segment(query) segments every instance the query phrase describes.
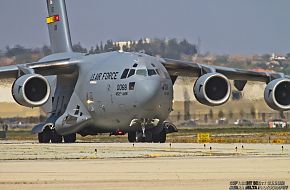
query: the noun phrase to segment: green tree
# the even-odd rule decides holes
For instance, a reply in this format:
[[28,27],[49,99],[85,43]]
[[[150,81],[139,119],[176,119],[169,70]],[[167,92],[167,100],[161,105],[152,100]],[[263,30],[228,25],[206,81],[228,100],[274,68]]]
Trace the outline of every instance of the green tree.
[[104,52],[104,48],[103,43],[101,40],[100,49],[100,53]]
[[24,46],[16,45],[15,47],[11,48],[8,46],[6,48],[6,56],[8,57],[12,57],[21,55],[26,54],[30,52],[30,50],[23,47]]
[[31,49],[24,48],[23,46],[17,45],[12,48],[11,49],[8,45],[6,48],[6,52],[5,56],[8,57],[14,57],[15,59],[14,65],[15,64],[19,64],[31,62],[36,61],[32,59],[32,53],[33,53]]
[[73,48],[73,51],[81,53],[87,53],[88,52],[86,48],[82,47],[81,43],[79,42],[78,44],[74,44],[72,48]]
[[95,53],[96,54],[101,53],[100,50],[100,48],[98,44],[97,44],[95,48],[94,54]]
[[124,50],[122,51],[128,52],[129,50],[128,43],[124,44],[126,45],[123,45],[122,49]]
[[228,114],[230,119],[233,119],[234,114],[232,110],[229,110],[229,114]]
[[241,109],[239,115],[240,113],[240,117],[243,118],[244,117],[244,113],[245,114],[243,109]]
[[190,44],[187,40],[184,39],[184,40],[179,43],[179,48],[181,53],[183,53],[187,55],[193,55],[197,53],[197,49],[195,45]]
[[287,60],[290,60],[290,53],[287,53],[285,57],[286,57]]
[[108,52],[115,51],[116,50],[116,46],[114,44],[112,40],[107,40],[106,44],[104,46],[104,52]]
[[115,45],[116,52],[117,50],[118,52],[121,48],[119,44]]
[[52,50],[46,45],[45,44],[42,48],[42,52],[44,56],[48,56],[48,55],[52,54]]
[[179,45],[176,39],[170,39],[167,44],[167,47],[166,48],[164,57],[170,58],[173,59],[180,59],[180,50]]
[[89,49],[89,54],[94,54],[95,52],[94,47],[91,47],[90,51]]
[[256,117],[256,110],[254,106],[252,106],[250,110],[251,115],[254,120]]
[[227,55],[218,55],[217,57],[216,55],[215,63],[218,64],[223,64],[221,65],[228,63],[228,60],[229,56]]
[[213,111],[214,110],[210,109],[209,114],[209,118],[212,120],[214,116]]
[[224,116],[224,113],[221,109],[218,113],[218,117],[221,118],[225,117]]
[[283,111],[280,111],[279,114],[281,119],[286,119],[286,118]]
[[264,54],[260,57],[264,60],[262,61],[269,61],[271,56],[270,54]]

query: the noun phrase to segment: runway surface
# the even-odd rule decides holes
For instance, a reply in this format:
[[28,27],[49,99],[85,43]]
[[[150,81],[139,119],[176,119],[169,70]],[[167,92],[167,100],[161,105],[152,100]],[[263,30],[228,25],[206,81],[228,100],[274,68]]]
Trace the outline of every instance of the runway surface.
[[52,189],[56,190],[61,189],[145,189],[164,189],[168,190],[175,189],[229,189],[231,182],[239,181],[240,182],[252,181],[269,182],[273,181],[284,182],[288,186],[290,183],[290,145],[254,144],[206,144],[206,147],[202,144],[170,144],[150,144],[134,144],[121,143],[107,144],[101,143],[49,144],[41,145],[33,142],[5,141],[0,141],[0,189]]

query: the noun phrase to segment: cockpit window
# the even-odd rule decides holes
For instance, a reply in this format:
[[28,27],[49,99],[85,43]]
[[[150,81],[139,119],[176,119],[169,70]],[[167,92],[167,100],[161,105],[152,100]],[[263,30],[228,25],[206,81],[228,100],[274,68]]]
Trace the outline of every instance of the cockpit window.
[[166,78],[166,76],[164,72],[158,69],[155,70],[161,78]]
[[158,75],[160,75],[160,71],[157,69],[155,70]]
[[145,69],[140,69],[136,71],[137,76],[138,75],[147,76],[147,70]]
[[122,74],[121,77],[121,79],[125,79],[127,77],[129,70],[130,69],[125,69]]
[[148,69],[148,75],[150,76],[157,75],[156,71],[153,69]]
[[165,77],[168,79],[170,79],[170,76],[168,72],[164,72]]
[[131,69],[128,75],[128,78],[134,75],[135,73],[135,69]]

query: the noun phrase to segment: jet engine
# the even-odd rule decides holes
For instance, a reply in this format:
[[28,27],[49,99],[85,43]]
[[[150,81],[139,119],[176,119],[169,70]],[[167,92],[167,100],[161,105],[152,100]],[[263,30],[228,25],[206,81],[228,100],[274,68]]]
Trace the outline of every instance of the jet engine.
[[15,80],[15,81],[12,87],[12,94],[15,101],[19,104],[23,106],[30,107],[38,107],[44,105],[48,100],[50,95],[50,91],[51,91],[49,83],[46,78],[41,75],[35,74],[28,74],[22,76]]
[[219,73],[208,73],[198,78],[195,84],[193,89],[196,99],[201,103],[210,106],[217,106],[226,103],[230,96],[231,92],[231,86],[227,78],[223,75]]
[[264,98],[269,107],[273,108],[272,109],[281,111],[290,110],[290,79],[276,79],[272,81],[266,86],[264,93]]

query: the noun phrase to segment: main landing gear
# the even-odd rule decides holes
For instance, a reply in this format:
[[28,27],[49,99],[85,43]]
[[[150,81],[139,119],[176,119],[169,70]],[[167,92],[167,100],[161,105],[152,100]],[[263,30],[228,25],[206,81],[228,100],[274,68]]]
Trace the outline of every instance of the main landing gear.
[[144,136],[142,131],[132,132],[128,132],[128,140],[130,143],[137,142],[144,142],[153,143],[151,142],[158,143],[165,143],[166,141],[166,130],[164,129],[160,132],[155,134],[151,131],[146,131]]
[[132,131],[128,132],[128,141],[131,143],[135,142],[160,143],[165,143],[166,141],[166,135],[169,133],[179,132],[178,131],[175,125],[169,122],[163,122],[163,123],[159,125],[154,128],[149,129],[146,129],[145,123],[141,123],[141,129],[139,128],[140,129],[136,131]]
[[74,133],[69,135],[63,136],[57,134],[55,130],[52,130],[48,127],[44,129],[42,133],[38,133],[38,137],[39,143],[62,143],[64,139],[65,144],[66,143],[75,143],[76,141],[76,134]]

